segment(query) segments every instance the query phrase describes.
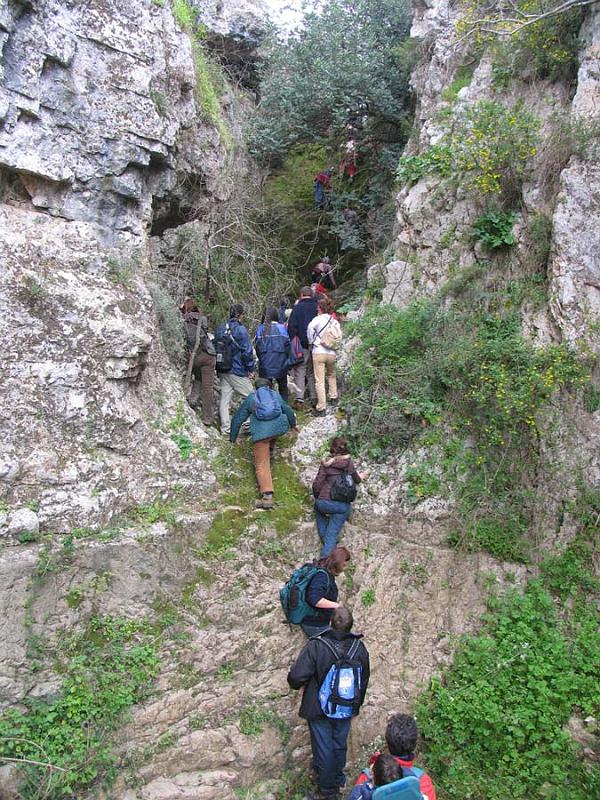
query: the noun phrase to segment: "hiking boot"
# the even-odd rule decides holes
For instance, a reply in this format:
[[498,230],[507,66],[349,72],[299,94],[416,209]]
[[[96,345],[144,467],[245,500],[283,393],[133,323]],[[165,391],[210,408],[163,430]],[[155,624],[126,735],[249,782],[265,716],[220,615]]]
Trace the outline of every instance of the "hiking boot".
[[264,494],[261,498],[255,502],[255,507],[258,509],[266,510],[270,510],[274,508],[273,494]]
[[339,404],[339,398],[335,397],[337,398],[331,398],[329,401],[329,405],[332,407],[337,407]]
[[321,417],[326,416],[326,409],[321,409],[323,410],[318,409],[314,409],[312,412],[313,416],[317,417]]

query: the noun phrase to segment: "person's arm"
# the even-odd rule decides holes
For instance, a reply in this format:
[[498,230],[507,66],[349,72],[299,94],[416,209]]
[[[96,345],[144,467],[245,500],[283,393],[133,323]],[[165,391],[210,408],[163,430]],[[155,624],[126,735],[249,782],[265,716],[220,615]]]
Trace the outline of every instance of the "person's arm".
[[236,340],[240,348],[242,362],[248,373],[253,373],[255,365],[254,362],[254,355],[248,332],[245,327],[240,325],[238,328]]
[[362,478],[361,474],[357,471],[355,466],[353,463],[352,459],[349,459],[347,471],[351,476],[355,484],[358,484],[362,483]]
[[297,690],[308,683],[315,673],[315,664],[312,652],[311,642],[308,642],[304,647],[300,653],[294,664],[288,672],[287,680],[290,687]]
[[315,498],[319,497],[322,489],[326,481],[327,474],[325,469],[322,464],[319,468],[318,472],[313,481],[312,488],[313,494]]
[[231,422],[230,436],[230,440],[233,444],[236,442],[241,426],[248,418],[252,412],[254,400],[254,393],[250,393],[245,399],[234,415]]
[[295,336],[299,336],[298,319],[298,311],[297,313],[298,306],[294,306],[288,321],[288,333],[290,340]]
[[315,322],[317,318],[315,317],[309,324],[307,328],[307,340],[310,347],[313,343],[315,338],[316,326]]
[[436,800],[436,792],[432,781],[430,777],[426,772],[420,778],[420,789],[422,794],[427,796],[428,800]]
[[361,648],[363,652],[361,660],[363,669],[362,670],[361,695],[360,706],[364,703],[365,698],[370,677],[370,661],[368,651],[362,642],[362,647]]
[[329,592],[331,578],[328,573],[318,572],[310,582],[307,588],[306,598],[308,602],[312,607],[320,609],[334,609],[338,607],[340,603],[328,599],[324,596]]

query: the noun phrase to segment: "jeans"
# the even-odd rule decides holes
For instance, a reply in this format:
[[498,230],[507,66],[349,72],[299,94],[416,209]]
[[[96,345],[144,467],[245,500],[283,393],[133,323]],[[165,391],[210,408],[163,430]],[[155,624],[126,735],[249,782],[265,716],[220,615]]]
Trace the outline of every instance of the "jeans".
[[313,720],[308,720],[310,734],[314,768],[318,778],[319,791],[324,795],[334,794],[345,785],[346,780],[343,770],[346,764],[347,742],[352,718],[335,720],[324,717]]
[[301,623],[301,628],[305,635],[309,638],[319,635],[325,631],[331,629],[328,622],[321,625],[313,625]]
[[339,534],[351,511],[351,504],[343,502],[324,499],[317,499],[315,502],[315,509],[317,530],[322,541],[323,545],[319,558],[323,558],[328,555],[335,548]]

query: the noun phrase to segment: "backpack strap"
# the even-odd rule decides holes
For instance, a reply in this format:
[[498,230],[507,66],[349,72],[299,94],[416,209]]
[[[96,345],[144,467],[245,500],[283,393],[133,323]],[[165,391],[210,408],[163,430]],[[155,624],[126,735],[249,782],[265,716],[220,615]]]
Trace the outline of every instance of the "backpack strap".
[[323,327],[317,332],[316,337],[320,337],[323,332],[333,320],[333,316],[329,314],[329,319]]

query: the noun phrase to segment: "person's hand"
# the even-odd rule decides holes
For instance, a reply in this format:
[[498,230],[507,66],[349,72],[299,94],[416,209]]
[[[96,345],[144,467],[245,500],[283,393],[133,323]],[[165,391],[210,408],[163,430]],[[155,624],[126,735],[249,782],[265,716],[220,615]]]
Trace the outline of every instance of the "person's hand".
[[255,373],[253,372],[249,372],[248,374],[248,378],[253,381],[255,378]]
[[300,430],[298,426],[296,426],[292,428],[292,432],[296,434],[299,434],[300,432]]
[[362,472],[358,472],[359,478],[360,476],[361,481],[365,481],[369,476],[369,472],[368,471],[364,471]]
[[238,445],[236,446],[241,446],[242,442],[241,439],[242,438],[238,436],[235,441],[234,444]]

